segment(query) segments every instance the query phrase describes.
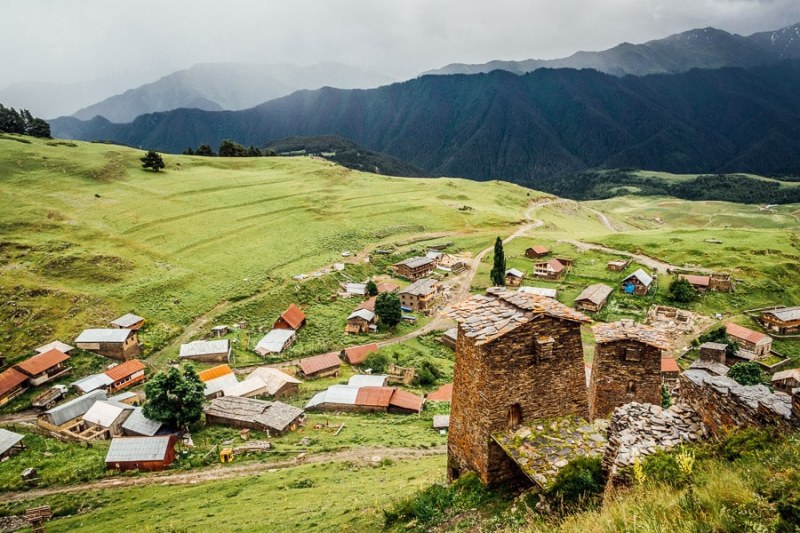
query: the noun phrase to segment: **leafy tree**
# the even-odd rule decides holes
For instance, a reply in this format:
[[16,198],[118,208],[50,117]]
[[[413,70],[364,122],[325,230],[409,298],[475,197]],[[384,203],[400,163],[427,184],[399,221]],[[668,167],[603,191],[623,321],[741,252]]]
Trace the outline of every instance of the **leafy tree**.
[[145,384],[145,391],[147,400],[143,407],[145,416],[151,419],[162,422],[172,427],[183,430],[200,419],[205,398],[204,393],[204,385],[191,365],[186,365],[181,372],[177,367],[172,367],[155,375]]
[[491,281],[494,286],[504,286],[505,282],[506,262],[504,255],[503,243],[500,237],[498,235],[494,247],[494,263],[490,275]]
[[42,138],[51,138],[51,132],[49,123],[42,119],[38,118],[33,118],[29,124],[27,133],[32,136]]
[[251,144],[247,150],[247,156],[250,157],[259,157],[263,155],[260,149],[252,145]]
[[50,126],[45,120],[35,117],[26,109],[22,109],[18,111],[13,108],[7,108],[0,104],[0,132],[27,135],[38,137],[50,138]]
[[374,281],[373,280],[369,280],[366,285],[366,290],[369,296],[374,296],[378,295],[378,288]]
[[393,329],[402,319],[402,313],[400,300],[398,294],[391,292],[387,292],[377,295],[375,306],[375,311],[381,322]]
[[149,150],[140,160],[142,163],[142,167],[146,169],[150,168],[156,172],[165,167],[165,164],[161,156],[157,152],[153,150]]
[[211,157],[215,156],[215,154],[209,145],[205,144],[201,144],[195,152],[195,155],[202,156]]
[[753,361],[736,363],[731,368],[727,376],[733,379],[738,383],[742,385],[756,385],[762,383],[762,375],[760,365]]
[[420,386],[432,385],[441,377],[442,373],[438,366],[434,362],[429,359],[424,359],[418,366],[416,370],[415,383]]
[[195,153],[192,147],[188,147],[181,153],[184,155],[195,155]]
[[372,371],[380,374],[386,371],[391,362],[388,355],[379,351],[378,352],[374,352],[368,355],[362,366],[372,369]]
[[248,156],[248,150],[241,145],[230,140],[227,139],[222,141],[219,147],[218,153],[220,157],[244,157]]
[[671,300],[682,303],[688,303],[694,300],[697,296],[697,292],[688,280],[681,278],[676,278],[670,284],[668,290],[668,296]]

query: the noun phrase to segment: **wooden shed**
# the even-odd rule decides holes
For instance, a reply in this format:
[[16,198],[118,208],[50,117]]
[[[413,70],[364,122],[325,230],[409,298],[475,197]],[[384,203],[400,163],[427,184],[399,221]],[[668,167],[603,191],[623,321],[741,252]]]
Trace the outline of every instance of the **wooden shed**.
[[532,247],[527,248],[525,252],[525,256],[529,258],[539,258],[547,256],[550,252],[548,248],[541,245],[537,245]]
[[576,308],[593,312],[599,312],[606,304],[609,297],[614,290],[610,287],[602,283],[598,283],[587,286],[582,292],[574,301]]
[[800,330],[800,306],[794,307],[784,307],[762,312],[759,320],[765,329],[779,335],[786,335],[797,334]]
[[639,269],[623,279],[622,286],[623,293],[641,296],[647,295],[653,282],[653,278],[646,272],[642,269]]
[[148,471],[157,471],[166,469],[174,462],[176,437],[172,435],[166,436],[140,437],[120,437],[112,439],[110,446],[105,459],[106,469],[125,471],[131,470]]
[[110,325],[115,328],[122,329],[140,330],[144,325],[145,319],[132,313],[128,313],[110,322]]
[[273,326],[273,329],[289,329],[297,331],[306,323],[306,316],[302,310],[296,305],[292,303],[281,315],[276,321]]
[[328,353],[302,359],[299,362],[300,373],[307,378],[315,378],[331,376],[338,376],[340,371],[341,361],[336,353]]
[[12,367],[0,373],[0,405],[3,405],[21,394],[28,389],[28,376]]
[[38,354],[23,361],[14,367],[27,376],[31,386],[38,386],[53,380],[69,373],[72,369],[67,365],[70,357],[66,354],[56,349],[52,349],[46,352]]
[[88,329],[83,331],[75,341],[77,347],[84,350],[89,351],[117,360],[127,360],[135,358],[142,353],[142,348],[138,340],[138,336],[136,331],[131,329]]

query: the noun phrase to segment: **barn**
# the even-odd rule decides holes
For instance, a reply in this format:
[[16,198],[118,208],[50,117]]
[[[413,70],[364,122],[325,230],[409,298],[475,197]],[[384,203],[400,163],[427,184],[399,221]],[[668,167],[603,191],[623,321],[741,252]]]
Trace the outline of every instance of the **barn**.
[[157,471],[166,469],[174,462],[176,438],[171,436],[139,437],[120,437],[112,439],[110,446],[105,459],[106,469],[115,470],[125,471],[129,470],[152,471]]

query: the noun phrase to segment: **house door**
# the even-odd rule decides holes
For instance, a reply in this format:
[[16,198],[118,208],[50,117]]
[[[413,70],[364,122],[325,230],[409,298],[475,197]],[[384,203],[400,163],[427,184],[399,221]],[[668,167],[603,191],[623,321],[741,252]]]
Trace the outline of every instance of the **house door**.
[[520,404],[516,403],[509,407],[508,418],[508,426],[510,430],[520,425],[522,421],[522,410]]

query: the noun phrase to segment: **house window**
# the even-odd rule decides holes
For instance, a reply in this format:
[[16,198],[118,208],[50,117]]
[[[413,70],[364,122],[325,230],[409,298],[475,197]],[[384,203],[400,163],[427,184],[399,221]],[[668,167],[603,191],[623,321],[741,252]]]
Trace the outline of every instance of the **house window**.
[[631,361],[636,362],[640,361],[641,356],[640,355],[640,351],[636,348],[630,347],[626,347],[624,353],[626,361]]
[[635,394],[636,392],[636,383],[632,380],[630,380],[627,385],[627,390],[625,391],[629,394]]
[[521,406],[518,402],[509,407],[508,418],[508,425],[509,429],[513,429],[518,426],[522,423],[522,411]]

